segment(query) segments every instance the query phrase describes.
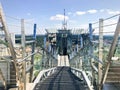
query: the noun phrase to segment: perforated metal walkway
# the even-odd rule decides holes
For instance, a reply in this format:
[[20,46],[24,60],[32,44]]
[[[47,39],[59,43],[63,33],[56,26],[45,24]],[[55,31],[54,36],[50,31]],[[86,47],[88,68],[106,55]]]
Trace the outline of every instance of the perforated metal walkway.
[[77,77],[71,72],[71,68],[69,67],[57,67],[57,71],[53,74],[47,78],[42,82],[40,82],[35,86],[34,90],[89,90],[87,86],[88,85],[83,84],[85,83]]

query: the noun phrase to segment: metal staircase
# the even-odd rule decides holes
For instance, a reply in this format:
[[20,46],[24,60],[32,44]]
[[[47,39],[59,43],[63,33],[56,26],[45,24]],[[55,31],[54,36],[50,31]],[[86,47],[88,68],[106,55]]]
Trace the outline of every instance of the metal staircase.
[[14,88],[12,87],[16,87],[16,82],[17,84],[16,77],[16,73],[15,68],[13,62],[11,62],[10,65],[10,74],[9,87]]
[[119,18],[115,32],[113,41],[110,48],[109,53],[107,58],[108,62],[104,71],[105,71],[103,76],[101,85],[102,85],[103,90],[119,90],[120,86],[119,84],[120,82],[120,66],[119,62],[120,64],[119,60],[113,61],[112,62],[112,58],[115,54],[115,51],[118,39],[120,31],[120,16]]
[[120,83],[120,66],[110,66],[109,70],[108,71],[107,77],[105,83]]
[[[110,66],[107,74],[106,80],[103,86],[103,90],[119,90],[120,88],[120,65],[118,65],[118,63],[117,64],[117,65],[110,64],[112,65]],[[118,61],[114,61],[117,62],[119,62]]]

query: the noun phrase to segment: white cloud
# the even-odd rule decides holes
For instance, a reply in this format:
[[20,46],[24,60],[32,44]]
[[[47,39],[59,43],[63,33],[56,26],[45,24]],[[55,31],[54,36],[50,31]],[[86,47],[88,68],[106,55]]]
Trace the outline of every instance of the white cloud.
[[99,12],[97,10],[93,9],[86,11],[76,11],[75,15],[84,15],[88,13],[93,14]]
[[101,9],[100,12],[104,12],[105,10],[106,9]]
[[115,15],[116,14],[120,14],[120,11],[109,10],[108,8],[107,13],[110,14]]
[[91,14],[97,13],[97,10],[93,9],[91,10],[86,11]]
[[[60,21],[64,20],[64,15],[60,14],[56,14],[55,16],[51,16],[50,19],[51,20],[60,20]],[[67,16],[65,16],[65,19],[68,20],[70,18]]]
[[80,11],[76,11],[76,15],[82,15],[86,14],[86,12]]

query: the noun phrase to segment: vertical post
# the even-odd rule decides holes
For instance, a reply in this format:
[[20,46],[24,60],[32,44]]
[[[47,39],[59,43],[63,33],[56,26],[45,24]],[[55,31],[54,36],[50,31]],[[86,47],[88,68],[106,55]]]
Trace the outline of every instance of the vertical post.
[[82,69],[82,57],[79,58],[80,62],[80,69]]
[[[33,41],[32,48],[32,52],[33,54],[35,50],[35,46],[36,34],[36,29],[37,25],[35,24],[34,24],[33,37],[34,43]],[[30,71],[30,82],[32,82],[33,72],[33,66]],[[34,63],[34,55],[32,55],[31,58],[31,65],[35,64]]]
[[[99,19],[99,60],[101,60],[103,59],[103,19]],[[102,78],[102,64],[100,62],[98,65],[98,86],[99,90],[101,90],[100,86]],[[101,62],[102,62],[103,61],[101,61]]]
[[51,50],[51,42],[48,47],[48,51],[52,53]]
[[[92,24],[90,22],[89,27],[89,36],[90,40],[89,38],[90,42],[90,54],[93,54],[93,47],[92,43],[93,37],[93,33]],[[93,85],[95,78],[94,71],[92,67],[93,59],[94,58],[90,58],[90,63],[91,67],[92,71],[91,69],[92,73],[92,81],[91,81]]]
[[83,45],[83,39],[81,35],[80,37],[80,46],[82,49]]
[[[25,33],[24,28],[25,30],[24,25],[24,19],[21,19],[21,36],[22,48],[22,59],[25,58]],[[23,78],[24,86],[24,90],[26,90],[26,62],[24,60],[23,65]]]
[[36,30],[37,26],[38,25],[34,24],[34,28],[33,35],[33,39],[36,40]]
[[16,34],[12,33],[10,35],[11,40],[13,44],[13,47],[15,47],[15,35]]
[[78,33],[77,38],[76,50],[78,53],[78,49],[79,39],[79,35]]
[[21,19],[21,39],[23,52],[22,54],[22,58],[26,57],[25,56],[25,33],[24,29],[25,31],[24,24],[24,19]]
[[93,39],[93,35],[92,24],[90,22],[89,27],[89,31],[90,35],[89,33],[90,39],[91,42]]
[[46,47],[46,34],[44,37],[44,50]]

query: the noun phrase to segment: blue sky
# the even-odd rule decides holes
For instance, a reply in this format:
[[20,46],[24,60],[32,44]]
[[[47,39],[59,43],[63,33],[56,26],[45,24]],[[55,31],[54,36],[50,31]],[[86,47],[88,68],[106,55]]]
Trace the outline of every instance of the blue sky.
[[[8,16],[14,17],[15,18],[19,18],[19,19],[23,18],[28,21],[31,22],[37,23],[38,27],[42,29],[47,28],[59,28],[63,25],[61,25],[63,18],[63,10],[66,9],[66,19],[68,22],[68,27],[71,28],[82,28],[87,27],[88,23],[90,23],[95,22],[99,20],[99,18],[104,18],[120,13],[120,0],[0,0],[4,10],[5,16],[6,14],[7,22],[12,23],[14,22],[16,24],[17,21],[13,20],[11,21],[9,17]],[[15,30],[11,30],[11,32],[15,32]],[[27,33],[29,32],[28,30]]]

